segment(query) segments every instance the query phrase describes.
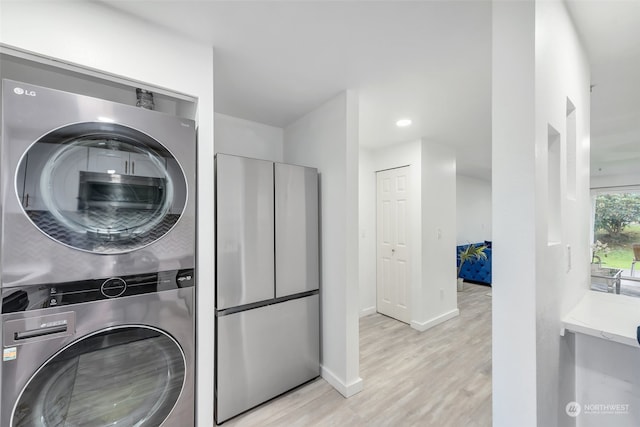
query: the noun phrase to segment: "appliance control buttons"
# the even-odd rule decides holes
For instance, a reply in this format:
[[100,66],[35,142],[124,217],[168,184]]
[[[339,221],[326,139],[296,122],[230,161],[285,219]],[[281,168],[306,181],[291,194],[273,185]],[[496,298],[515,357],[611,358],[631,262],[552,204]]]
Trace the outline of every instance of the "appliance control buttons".
[[120,296],[124,294],[127,288],[127,283],[121,278],[111,278],[104,281],[100,288],[101,293],[108,298],[115,298]]
[[179,270],[176,275],[176,281],[178,288],[184,288],[189,287],[194,285],[194,269],[187,269],[185,270]]

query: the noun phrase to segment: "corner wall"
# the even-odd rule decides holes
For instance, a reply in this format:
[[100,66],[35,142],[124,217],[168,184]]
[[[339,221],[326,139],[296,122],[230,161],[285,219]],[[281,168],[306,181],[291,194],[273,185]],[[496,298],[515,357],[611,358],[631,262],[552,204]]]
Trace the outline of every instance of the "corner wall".
[[[589,65],[564,3],[560,1],[493,2],[493,98],[492,102],[493,160],[492,190],[493,194],[493,425],[546,426],[575,425],[575,420],[565,414],[565,405],[574,398],[575,373],[572,342],[559,337],[560,320],[589,288],[589,227],[590,209],[589,186]],[[574,129],[570,132],[569,105],[575,107]]]
[[362,390],[362,380],[359,375],[358,274],[358,114],[357,95],[351,91],[346,91],[284,128],[284,161],[318,168],[320,188],[321,319],[322,347],[321,361],[323,378],[347,398]]
[[5,45],[86,67],[188,94],[198,98],[197,116],[198,136],[198,226],[197,259],[198,267],[197,290],[197,328],[199,332],[197,346],[197,385],[196,418],[198,426],[213,426],[213,386],[214,328],[214,267],[211,261],[214,256],[214,226],[210,219],[214,204],[213,186],[205,183],[213,183],[214,124],[213,83],[213,51],[211,47],[188,40],[160,28],[96,3],[69,1],[45,2],[26,1],[22,2],[2,2],[0,17],[0,41]]
[[376,251],[376,216],[371,214],[376,212],[376,180],[374,163],[375,155],[373,150],[360,147],[359,154],[359,267],[359,313],[360,317],[376,313],[376,269],[375,265]]
[[470,243],[474,243],[492,240],[492,228],[491,217],[492,213],[491,198],[491,182],[480,179],[457,175],[456,180],[456,245],[461,245]]
[[[421,212],[421,142],[417,140],[410,142],[402,143],[374,150],[360,149],[368,151],[368,157],[364,157],[360,164],[361,172],[360,197],[368,201],[360,215],[360,224],[361,232],[368,238],[360,240],[363,245],[360,249],[361,273],[361,293],[360,306],[364,310],[361,315],[376,313],[377,306],[376,297],[377,275],[377,237],[376,208],[377,193],[376,182],[376,172],[410,165],[410,175],[409,238],[412,292],[416,292],[413,288],[419,289],[422,282],[422,270],[420,262],[422,254],[422,239],[413,237],[421,236],[422,227],[420,218]],[[366,277],[370,279],[366,282],[362,281]],[[411,317],[413,319],[413,307]]]
[[215,113],[215,131],[216,153],[223,153],[246,157],[279,162],[283,162],[283,129],[239,118],[218,113]]
[[[360,163],[361,170],[360,195],[361,205],[366,211],[361,212],[360,219],[361,246],[360,250],[361,292],[361,315],[373,313],[376,309],[376,172],[410,165],[410,176],[409,237],[411,272],[411,325],[415,330],[424,331],[459,314],[457,307],[455,242],[456,230],[456,162],[454,152],[446,147],[424,140],[418,140],[374,150],[361,149],[363,156]],[[370,278],[365,282],[364,277]]]
[[421,259],[422,277],[421,285],[412,296],[412,328],[423,331],[458,315],[457,300],[456,257],[456,159],[454,149],[422,139],[421,144],[422,175],[421,180],[421,223],[422,255]]
[[492,14],[492,201],[493,246],[492,251],[492,347],[493,420],[494,426],[510,426],[537,427],[536,368],[536,264],[532,256],[522,256],[523,253],[534,254],[536,249],[535,180],[535,21],[535,4],[531,1],[516,2],[494,2]]
[[[562,388],[575,377],[575,362],[570,357],[571,349],[565,346],[565,340],[559,336],[558,330],[561,320],[578,302],[590,287],[590,252],[589,239],[591,204],[589,191],[590,79],[590,69],[588,60],[564,3],[559,1],[537,1],[535,13],[536,53],[536,98],[535,111],[537,195],[536,206],[537,225],[536,266],[537,274],[536,299],[537,357],[537,417],[539,425],[572,425],[575,419],[566,415],[565,406],[575,399],[575,391]],[[573,126],[568,117],[568,104],[575,108],[575,120]],[[571,151],[575,152],[576,170],[570,167]],[[576,190],[571,190],[572,179],[576,184]],[[561,231],[554,236],[555,226]],[[559,133],[559,140],[553,133]],[[577,137],[572,140],[572,132]]]

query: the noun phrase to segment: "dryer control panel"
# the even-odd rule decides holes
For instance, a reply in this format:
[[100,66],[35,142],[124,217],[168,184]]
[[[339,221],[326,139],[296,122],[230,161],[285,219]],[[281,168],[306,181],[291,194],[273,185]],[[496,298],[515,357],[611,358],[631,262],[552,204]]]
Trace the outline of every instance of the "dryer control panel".
[[194,286],[195,280],[194,269],[182,269],[144,274],[116,277],[103,278],[69,282],[26,286],[13,288],[3,288],[2,293],[2,314],[76,304],[113,298],[117,298],[189,287]]

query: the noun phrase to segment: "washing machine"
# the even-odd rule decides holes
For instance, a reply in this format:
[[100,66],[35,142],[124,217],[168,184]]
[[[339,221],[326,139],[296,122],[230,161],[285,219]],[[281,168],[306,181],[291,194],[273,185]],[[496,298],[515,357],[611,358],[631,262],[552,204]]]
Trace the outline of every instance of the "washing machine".
[[1,232],[0,278],[3,287],[62,282],[194,268],[195,233],[195,125],[193,121],[159,112],[9,80],[2,80],[2,135],[0,151]]
[[0,278],[2,302],[2,362],[0,366],[0,425],[9,427],[50,425],[133,426],[193,426],[194,384],[195,183],[195,122],[155,111],[10,80],[3,80],[0,152]]
[[3,359],[2,366],[0,425],[7,427],[75,426],[95,426],[178,427],[194,425],[194,276],[192,268],[177,271],[3,289],[2,318]]

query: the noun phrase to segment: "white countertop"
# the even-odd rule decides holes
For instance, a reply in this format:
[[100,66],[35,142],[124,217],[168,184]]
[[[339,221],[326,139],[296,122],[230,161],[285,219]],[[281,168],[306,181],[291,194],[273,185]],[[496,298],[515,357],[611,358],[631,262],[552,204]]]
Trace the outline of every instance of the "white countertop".
[[594,291],[588,291],[582,299],[562,320],[563,327],[561,335],[567,330],[584,334],[616,342],[634,347],[640,347],[637,340],[637,329],[640,324],[640,298]]

